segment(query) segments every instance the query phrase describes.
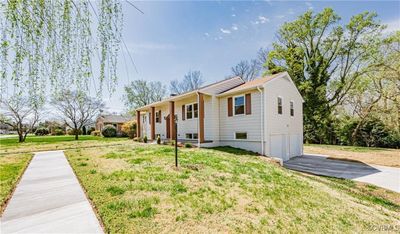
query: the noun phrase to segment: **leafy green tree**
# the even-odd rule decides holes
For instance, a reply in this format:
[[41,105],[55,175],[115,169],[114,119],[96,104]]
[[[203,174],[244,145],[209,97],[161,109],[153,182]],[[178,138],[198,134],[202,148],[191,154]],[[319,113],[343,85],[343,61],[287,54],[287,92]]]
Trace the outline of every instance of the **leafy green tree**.
[[376,13],[366,12],[353,16],[348,23],[343,26],[340,21],[340,17],[329,7],[318,13],[308,11],[293,22],[287,22],[280,29],[277,35],[278,41],[273,44],[273,49],[269,54],[267,61],[265,65],[269,73],[275,73],[283,71],[287,71],[294,80],[305,100],[304,111],[305,137],[306,141],[320,143],[331,142],[333,138],[332,114],[336,106],[342,103],[344,97],[352,87],[355,80],[367,71],[370,63],[371,54],[376,53],[379,44],[380,34],[383,28],[376,20]]

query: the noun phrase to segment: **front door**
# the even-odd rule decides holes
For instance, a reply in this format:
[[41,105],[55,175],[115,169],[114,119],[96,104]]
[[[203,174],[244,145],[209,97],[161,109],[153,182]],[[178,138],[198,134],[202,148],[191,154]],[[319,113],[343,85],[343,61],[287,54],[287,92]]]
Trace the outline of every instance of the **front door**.
[[170,115],[167,115],[166,118],[166,122],[165,120],[166,126],[166,136],[168,140],[170,137]]

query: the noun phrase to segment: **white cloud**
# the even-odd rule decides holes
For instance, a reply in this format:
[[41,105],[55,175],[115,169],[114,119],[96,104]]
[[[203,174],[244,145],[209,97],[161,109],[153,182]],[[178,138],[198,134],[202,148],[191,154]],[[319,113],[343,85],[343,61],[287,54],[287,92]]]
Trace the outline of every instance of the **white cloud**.
[[229,34],[232,32],[228,29],[225,29],[221,28],[220,31],[225,34]]
[[232,30],[237,31],[238,30],[238,26],[235,24],[233,24],[231,28]]
[[400,30],[400,18],[396,18],[398,19],[394,19],[390,21],[383,22],[383,24],[387,26],[387,27],[384,31],[384,33],[388,34],[398,30]]
[[305,4],[308,8],[308,9],[312,10],[313,8],[313,4],[312,6],[311,2],[305,2]]
[[255,24],[256,25],[260,23],[259,21],[251,21],[251,24]]
[[209,34],[209,33],[208,34],[207,32],[203,34],[207,37],[211,36]]
[[281,19],[285,17],[285,15],[277,15],[276,18]]
[[230,16],[235,17],[236,17],[236,14],[233,14]]
[[260,23],[263,24],[271,21],[270,20],[270,19],[267,18],[263,16],[260,16],[258,17],[259,21],[255,21]]

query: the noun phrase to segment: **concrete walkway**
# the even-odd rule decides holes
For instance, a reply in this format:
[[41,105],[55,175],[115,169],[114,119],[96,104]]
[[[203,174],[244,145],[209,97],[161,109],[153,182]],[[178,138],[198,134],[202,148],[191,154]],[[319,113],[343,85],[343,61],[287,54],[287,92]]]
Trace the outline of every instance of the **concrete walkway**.
[[400,193],[400,168],[372,165],[359,162],[352,162],[341,160],[337,160],[327,159],[327,156],[319,155],[305,155],[293,158],[283,163],[285,168],[314,174],[340,178],[351,179],[356,181],[368,183]]
[[89,202],[62,151],[50,151],[44,152],[36,153],[30,164],[24,174],[5,210],[1,219],[1,228],[0,233],[104,233]]

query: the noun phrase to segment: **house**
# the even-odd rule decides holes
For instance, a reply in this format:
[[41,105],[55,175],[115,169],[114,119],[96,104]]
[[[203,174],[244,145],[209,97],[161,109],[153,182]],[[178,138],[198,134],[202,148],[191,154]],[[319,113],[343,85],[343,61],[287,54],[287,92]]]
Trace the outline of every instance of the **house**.
[[117,129],[117,133],[121,133],[121,129],[123,124],[126,122],[131,120],[131,118],[126,116],[111,114],[107,114],[109,115],[100,115],[96,120],[95,129],[100,131],[107,125],[112,125]]
[[288,73],[284,72],[250,81],[245,83],[240,77],[230,78],[198,89],[162,100],[136,109],[137,126],[137,136],[146,136],[153,141],[158,135],[164,140],[172,140],[175,135],[174,116],[177,120],[178,141],[191,141],[196,143],[198,147],[230,146],[244,149],[266,155],[279,158],[284,161],[295,156],[303,155],[303,111],[302,106],[304,101]]

